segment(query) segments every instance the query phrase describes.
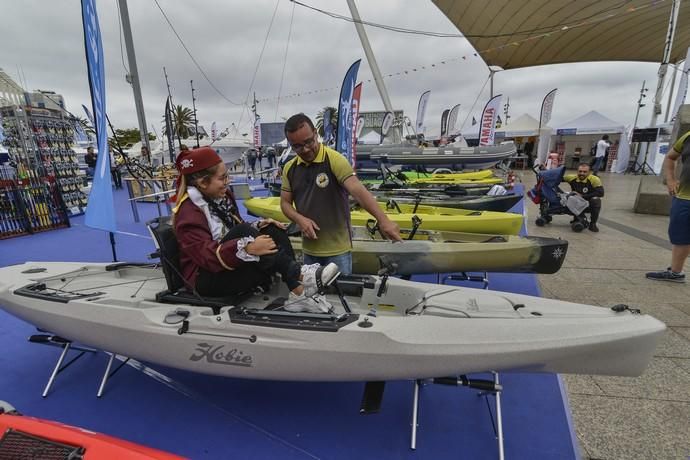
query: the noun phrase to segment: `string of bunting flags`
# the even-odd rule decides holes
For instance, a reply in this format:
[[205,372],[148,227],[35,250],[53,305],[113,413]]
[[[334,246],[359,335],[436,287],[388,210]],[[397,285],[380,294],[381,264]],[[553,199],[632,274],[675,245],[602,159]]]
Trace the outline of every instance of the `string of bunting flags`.
[[[451,62],[458,61],[465,61],[472,58],[478,58],[481,53],[489,53],[501,50],[508,47],[515,47],[527,42],[550,36],[555,33],[564,32],[574,29],[591,25],[597,23],[611,20],[611,18],[625,14],[634,13],[654,6],[655,2],[650,2],[652,3],[639,6],[631,6],[627,8],[621,13],[609,13],[601,17],[595,18],[591,18],[573,24],[565,25],[557,29],[541,33],[524,38],[488,48],[478,52],[469,53],[461,56],[445,59],[437,62],[382,75],[383,79],[408,75],[417,72],[427,70],[433,70]],[[306,91],[301,91],[279,97],[265,98],[258,100],[261,102],[268,102],[283,99],[295,98],[327,92],[339,90],[339,86],[332,87]],[[371,83],[373,79],[367,79],[366,82]]]

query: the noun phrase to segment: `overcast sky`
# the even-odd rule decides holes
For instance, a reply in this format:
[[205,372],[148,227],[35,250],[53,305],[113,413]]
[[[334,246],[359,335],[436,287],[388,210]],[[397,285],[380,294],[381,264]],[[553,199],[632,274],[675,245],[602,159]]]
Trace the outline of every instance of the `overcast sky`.
[[[242,105],[253,91],[261,101],[258,109],[264,121],[280,121],[299,111],[313,116],[326,105],[336,106],[342,78],[352,62],[362,59],[358,80],[364,81],[361,111],[383,110],[368,64],[353,24],[312,11],[287,0],[157,0],[163,10],[206,75],[227,99]],[[381,70],[384,78],[393,105],[414,120],[420,93],[431,89],[426,121],[428,135],[438,135],[441,112],[457,103],[462,104],[458,125],[468,118],[463,130],[469,133],[472,115],[478,117],[489,96],[489,84],[479,93],[490,72],[465,39],[408,35],[367,27],[367,32]],[[64,95],[68,109],[83,118],[81,104],[90,105],[79,0],[3,0],[0,9],[4,19],[0,44],[0,66],[28,90],[51,90]],[[535,67],[501,72],[495,76],[495,93],[510,97],[510,114],[513,120],[525,112],[538,119],[542,98],[550,89],[558,88],[551,125],[555,127],[593,109],[624,125],[632,125],[643,80],[651,87],[646,107],[641,110],[639,125],[649,123],[659,64],[645,63],[587,63]],[[154,0],[128,1],[128,5],[148,127],[159,132],[167,92],[163,71],[166,66],[175,103],[192,107],[190,80],[194,81],[199,121],[208,129],[215,120],[220,131],[235,122],[243,133],[248,131],[248,113],[224,99],[205,79],[181,45]],[[117,0],[96,0],[104,44],[108,115],[117,128],[137,127],[132,88],[125,81],[127,57],[122,55]],[[458,31],[430,0],[359,0],[357,4],[363,20],[412,29],[451,33]],[[303,0],[307,4],[336,13],[350,15],[345,1]],[[474,110],[467,116],[476,99]]]

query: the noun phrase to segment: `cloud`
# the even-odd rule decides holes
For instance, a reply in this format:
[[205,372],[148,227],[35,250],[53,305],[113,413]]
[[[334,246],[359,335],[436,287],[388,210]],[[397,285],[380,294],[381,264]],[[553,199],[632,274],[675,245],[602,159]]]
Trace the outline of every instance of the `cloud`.
[[[362,59],[359,76],[364,81],[361,111],[384,109],[354,25],[282,0],[211,0],[192,2],[157,0],[173,26],[213,84],[230,100],[244,104],[256,93],[263,121],[278,121],[300,111],[313,116],[326,105],[336,105],[343,75],[353,60]],[[472,114],[477,118],[489,96],[488,68],[464,39],[409,35],[365,27],[395,110],[402,109],[414,120],[420,93],[431,90],[426,122],[428,135],[438,134],[441,112],[457,103],[463,104],[457,122],[469,130]],[[623,124],[632,124],[643,79],[649,87],[656,84],[657,63],[571,63],[499,72],[494,77],[494,92],[510,99],[510,112],[513,119],[526,112],[538,118],[542,97],[555,86],[559,89],[555,104],[552,125],[569,120],[594,109]],[[0,41],[0,66],[20,83],[17,70],[20,66],[30,90],[41,89],[63,93],[69,109],[81,116],[80,104],[90,105],[79,3],[30,0],[12,4],[12,20],[3,22],[4,37],[26,37],[29,30],[31,38]],[[232,105],[213,89],[186,53],[154,1],[130,1],[128,5],[148,127],[159,131],[167,92],[162,67],[166,67],[175,103],[191,107],[190,79],[194,82],[199,121],[208,128],[215,120],[220,130],[235,122],[248,131],[248,109]],[[117,128],[136,127],[137,123],[131,86],[125,80],[127,59],[121,39],[117,2],[97,1],[97,5],[104,44],[108,115]],[[385,0],[357,3],[363,20],[420,30],[457,33],[451,23],[431,2]],[[346,16],[350,14],[345,2],[308,2]],[[639,117],[642,123],[650,121],[654,86]]]

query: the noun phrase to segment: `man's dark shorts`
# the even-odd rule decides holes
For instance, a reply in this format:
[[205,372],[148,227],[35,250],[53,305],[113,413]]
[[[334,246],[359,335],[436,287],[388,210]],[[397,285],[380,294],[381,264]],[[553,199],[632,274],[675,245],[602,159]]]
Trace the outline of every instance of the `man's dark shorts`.
[[673,245],[690,245],[690,200],[682,199],[674,197],[672,200],[672,204],[670,214],[670,219],[668,232],[670,241]]

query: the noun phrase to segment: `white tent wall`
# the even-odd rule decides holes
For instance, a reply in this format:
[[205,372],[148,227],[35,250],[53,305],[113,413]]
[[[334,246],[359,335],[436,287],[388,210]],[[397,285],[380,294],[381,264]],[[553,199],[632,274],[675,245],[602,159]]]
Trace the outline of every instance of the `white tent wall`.
[[[557,150],[564,152],[564,164],[569,168],[575,168],[579,162],[591,162],[590,150],[602,137],[606,133],[609,137],[609,141],[612,145],[619,142],[622,134],[625,130],[624,125],[612,120],[596,111],[590,111],[566,123],[561,124],[557,129],[555,142]],[[557,144],[564,144],[560,146]]]
[[625,173],[628,167],[630,156],[629,130],[627,127],[626,130],[621,136],[616,160],[615,165],[612,165],[611,172],[616,173]]
[[[556,136],[556,143],[564,143],[565,147],[564,164],[569,168],[575,168],[579,162],[591,162],[590,149],[602,138],[603,134],[583,134],[577,135]],[[621,134],[609,134],[609,141],[612,145],[620,142]]]

